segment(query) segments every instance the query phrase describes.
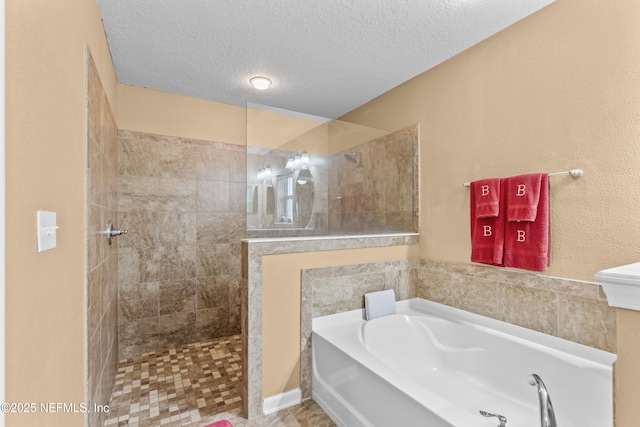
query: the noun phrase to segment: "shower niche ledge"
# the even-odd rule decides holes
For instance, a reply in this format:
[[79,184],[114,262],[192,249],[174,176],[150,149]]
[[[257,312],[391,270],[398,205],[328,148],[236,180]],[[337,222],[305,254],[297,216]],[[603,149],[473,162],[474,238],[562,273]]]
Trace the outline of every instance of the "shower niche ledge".
[[630,264],[599,271],[595,276],[595,280],[601,284],[606,295],[608,303],[611,307],[622,308],[631,310],[640,311],[640,262]]

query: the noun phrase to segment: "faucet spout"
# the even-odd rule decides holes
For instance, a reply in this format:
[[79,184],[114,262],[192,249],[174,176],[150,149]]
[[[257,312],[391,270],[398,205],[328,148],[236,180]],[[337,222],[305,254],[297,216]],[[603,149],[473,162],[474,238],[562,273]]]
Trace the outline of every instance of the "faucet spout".
[[540,377],[536,373],[529,375],[528,380],[529,384],[536,387],[538,393],[540,413],[540,427],[557,427],[557,424],[554,411],[549,394],[544,383]]

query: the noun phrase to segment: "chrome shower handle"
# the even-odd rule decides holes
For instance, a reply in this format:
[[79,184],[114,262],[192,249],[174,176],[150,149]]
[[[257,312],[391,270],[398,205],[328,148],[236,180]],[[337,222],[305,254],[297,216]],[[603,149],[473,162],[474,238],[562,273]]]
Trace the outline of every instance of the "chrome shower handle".
[[112,237],[121,235],[125,234],[129,234],[127,229],[119,230],[115,230],[113,229],[113,225],[110,221],[108,225],[107,226],[107,230],[103,233],[106,234],[108,240],[108,244],[111,245],[112,243]]

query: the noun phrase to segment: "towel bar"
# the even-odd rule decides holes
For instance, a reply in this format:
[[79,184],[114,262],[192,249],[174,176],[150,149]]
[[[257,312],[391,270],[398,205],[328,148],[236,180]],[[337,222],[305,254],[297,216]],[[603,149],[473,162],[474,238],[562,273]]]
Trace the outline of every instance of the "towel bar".
[[[568,171],[550,173],[547,175],[552,176],[568,175],[576,179],[584,175],[584,173],[582,169],[572,169]],[[470,182],[465,182],[463,187],[469,188],[470,186]]]

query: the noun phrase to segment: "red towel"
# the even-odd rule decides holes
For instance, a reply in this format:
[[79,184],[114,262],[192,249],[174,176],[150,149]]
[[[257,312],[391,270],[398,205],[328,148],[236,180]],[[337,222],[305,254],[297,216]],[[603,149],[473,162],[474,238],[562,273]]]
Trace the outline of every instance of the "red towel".
[[[534,221],[506,221],[505,230],[504,266],[534,271],[544,271],[549,264],[549,249],[550,245],[549,230],[550,223],[549,218],[549,192],[548,175],[545,174],[541,176],[539,188],[539,197]],[[515,179],[520,183],[519,176],[506,179],[509,181]]]
[[[490,218],[476,218],[476,198],[477,182],[471,182],[470,187],[470,209],[471,243],[472,247],[471,256],[471,261],[481,263],[498,266],[503,266],[505,220],[504,207],[504,190],[499,193],[503,195],[499,204],[500,209],[497,216]],[[506,184],[506,180],[500,178],[498,187],[503,189]]]
[[204,427],[233,427],[232,425],[229,421],[225,420],[221,420],[221,421],[214,422],[213,424],[210,424]]
[[471,188],[475,188],[474,194],[475,196],[475,218],[493,218],[499,215],[501,192],[499,178],[491,178],[489,179],[475,181],[475,185]]
[[521,175],[508,178],[507,185],[507,197],[506,201],[507,205],[507,221],[535,221],[536,219],[540,197],[542,176],[549,176],[540,172],[535,174]]

